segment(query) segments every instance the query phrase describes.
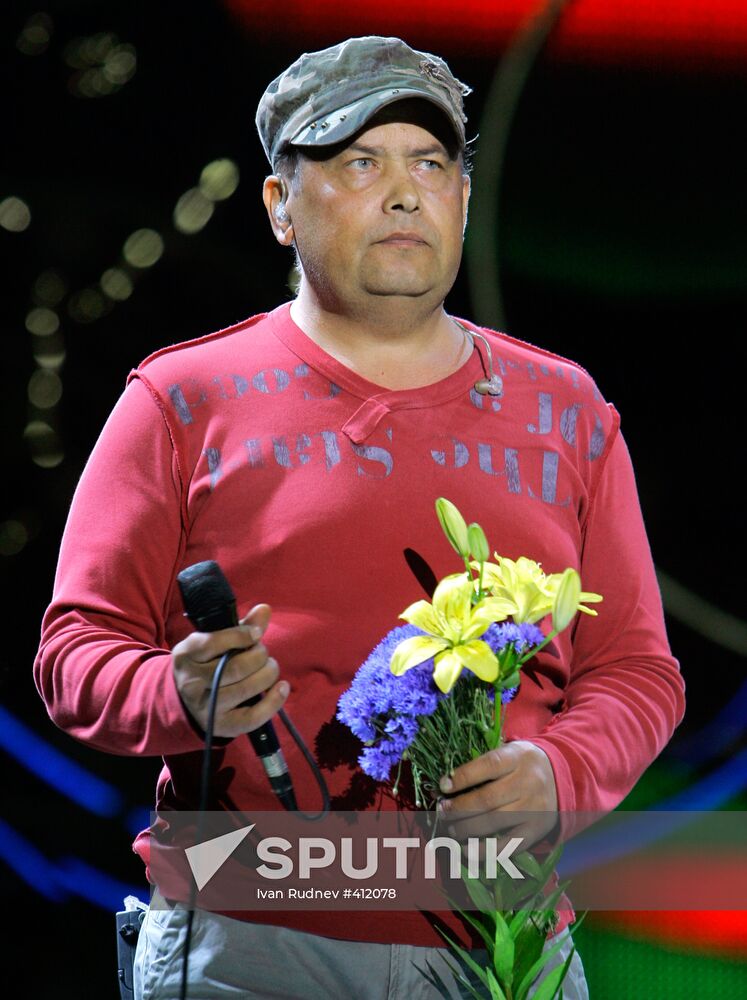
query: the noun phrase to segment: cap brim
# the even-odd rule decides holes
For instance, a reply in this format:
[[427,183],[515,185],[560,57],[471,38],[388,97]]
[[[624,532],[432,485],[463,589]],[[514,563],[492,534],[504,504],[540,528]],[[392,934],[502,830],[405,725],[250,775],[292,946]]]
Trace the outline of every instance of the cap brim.
[[344,141],[358,131],[382,108],[404,99],[417,98],[425,100],[440,110],[451,126],[461,147],[465,142],[464,124],[456,121],[453,112],[446,102],[441,102],[430,90],[408,87],[406,88],[390,88],[372,93],[350,104],[322,116],[316,121],[304,126],[289,142],[292,146],[311,147],[320,147],[332,145]]

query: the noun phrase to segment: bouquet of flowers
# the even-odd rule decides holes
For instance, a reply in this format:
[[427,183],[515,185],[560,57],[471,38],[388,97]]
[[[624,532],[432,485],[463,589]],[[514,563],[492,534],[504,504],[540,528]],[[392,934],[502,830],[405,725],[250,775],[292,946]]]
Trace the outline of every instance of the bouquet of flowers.
[[[417,807],[433,808],[440,798],[439,781],[455,768],[501,745],[505,712],[521,685],[521,668],[570,624],[578,611],[594,616],[598,612],[586,606],[602,600],[601,595],[582,592],[579,575],[573,568],[549,576],[532,560],[521,556],[516,561],[494,554],[495,562],[489,561],[490,551],[483,529],[476,523],[468,525],[450,500],[437,499],[436,510],[443,532],[464,563],[464,571],[441,579],[430,602],[420,599],[399,615],[407,624],[396,627],[383,638],[357,672],[349,689],[340,697],[337,716],[365,745],[358,760],[364,772],[380,781],[389,781],[396,767],[393,789],[397,795],[403,766],[409,766]],[[479,917],[459,911],[487,945],[489,965],[481,969],[466,950],[446,938],[464,967],[454,975],[476,997],[481,996],[463,972],[469,968],[494,999],[522,1000],[553,952],[543,950],[547,934],[556,925],[555,907],[563,886],[544,899],[542,892],[560,852],[554,852],[542,866],[528,853],[515,859],[541,884],[532,902],[503,914],[501,887],[463,875]],[[572,955],[545,979],[535,997],[549,1000],[558,995]],[[537,624],[550,615],[552,627],[546,636]],[[444,985],[432,968],[428,977],[438,987]]]

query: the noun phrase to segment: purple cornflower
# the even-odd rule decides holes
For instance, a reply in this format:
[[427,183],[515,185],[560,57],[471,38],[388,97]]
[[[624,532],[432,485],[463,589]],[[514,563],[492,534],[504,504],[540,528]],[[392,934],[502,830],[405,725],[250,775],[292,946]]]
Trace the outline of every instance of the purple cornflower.
[[539,645],[544,641],[545,637],[540,628],[536,624],[522,623],[517,625],[511,622],[492,623],[480,638],[489,644],[492,650],[496,653],[512,642],[517,653],[524,653],[528,648]]
[[386,780],[393,765],[397,764],[416,736],[419,728],[417,717],[432,714],[443,695],[433,683],[433,659],[430,658],[399,677],[394,676],[389,667],[395,647],[404,639],[425,633],[415,626],[407,624],[391,630],[374,649],[357,672],[350,687],[339,699],[337,719],[347,725],[365,744],[377,740],[375,745],[366,747],[359,759],[362,770],[378,780]]
[[[496,655],[511,642],[518,654],[524,653],[528,648],[539,645],[545,638],[543,633],[536,625],[527,623],[517,624],[510,622],[492,623],[480,638],[487,643]],[[518,692],[518,686],[504,689],[501,694],[501,703],[504,705],[510,702]],[[492,702],[494,698],[494,690],[490,689],[488,696]]]
[[[432,715],[441,700],[448,696],[438,689],[433,680],[433,657],[397,676],[392,674],[390,668],[392,655],[397,645],[405,639],[425,633],[414,625],[406,624],[393,629],[381,640],[358,670],[350,687],[339,699],[337,716],[366,746],[358,759],[363,772],[382,782],[389,778],[392,767],[399,763],[419,733],[419,717]],[[502,622],[492,624],[481,637],[496,654],[511,642],[518,654],[543,642],[544,635],[536,625]],[[515,687],[502,691],[501,698],[503,705],[512,700],[519,687]],[[457,684],[463,683],[466,677],[477,680],[467,668]],[[494,698],[493,685],[487,685],[489,698]]]

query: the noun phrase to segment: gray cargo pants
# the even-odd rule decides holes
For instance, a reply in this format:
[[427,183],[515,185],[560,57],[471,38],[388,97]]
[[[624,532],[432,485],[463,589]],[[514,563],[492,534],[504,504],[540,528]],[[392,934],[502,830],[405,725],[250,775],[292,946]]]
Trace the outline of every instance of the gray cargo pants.
[[[463,997],[444,960],[450,955],[446,949],[358,942],[332,939],[286,928],[250,923],[199,910],[195,911],[189,962],[189,1000],[348,1000],[436,1000],[440,995],[418,970],[430,962],[449,983],[450,997]],[[134,975],[135,1000],[179,1000],[183,950],[187,915],[184,909],[176,908],[170,910],[149,909],[143,922],[136,951]],[[563,1000],[588,1000],[588,990],[580,957],[576,951],[563,986]],[[566,932],[563,947],[550,963],[547,971],[566,960],[572,944]]]

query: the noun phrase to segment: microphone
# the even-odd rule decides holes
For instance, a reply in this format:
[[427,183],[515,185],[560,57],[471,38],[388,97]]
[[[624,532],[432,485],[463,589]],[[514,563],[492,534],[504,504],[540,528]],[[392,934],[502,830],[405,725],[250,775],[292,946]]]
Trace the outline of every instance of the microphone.
[[[238,625],[235,597],[227,580],[217,563],[210,560],[195,564],[182,571],[177,578],[183,601],[186,615],[198,631],[211,632]],[[275,795],[287,810],[296,811],[297,807],[290,775],[272,723],[269,719],[262,726],[247,734],[266,772]],[[256,695],[243,704],[254,705],[261,699],[261,695]]]
[[487,395],[499,397],[503,395],[503,379],[494,371],[492,353],[489,342],[482,334],[470,330],[455,318],[455,323],[463,332],[474,350],[475,344],[474,338],[477,337],[484,345],[487,355],[488,377],[480,379],[474,383],[474,390],[481,395]]
[[503,382],[499,375],[496,374],[493,368],[492,352],[489,344],[486,338],[482,335],[473,331],[467,331],[474,345],[473,337],[478,337],[483,343],[486,349],[488,360],[489,377],[478,380],[474,386],[475,391],[482,395],[499,396],[503,396]]

